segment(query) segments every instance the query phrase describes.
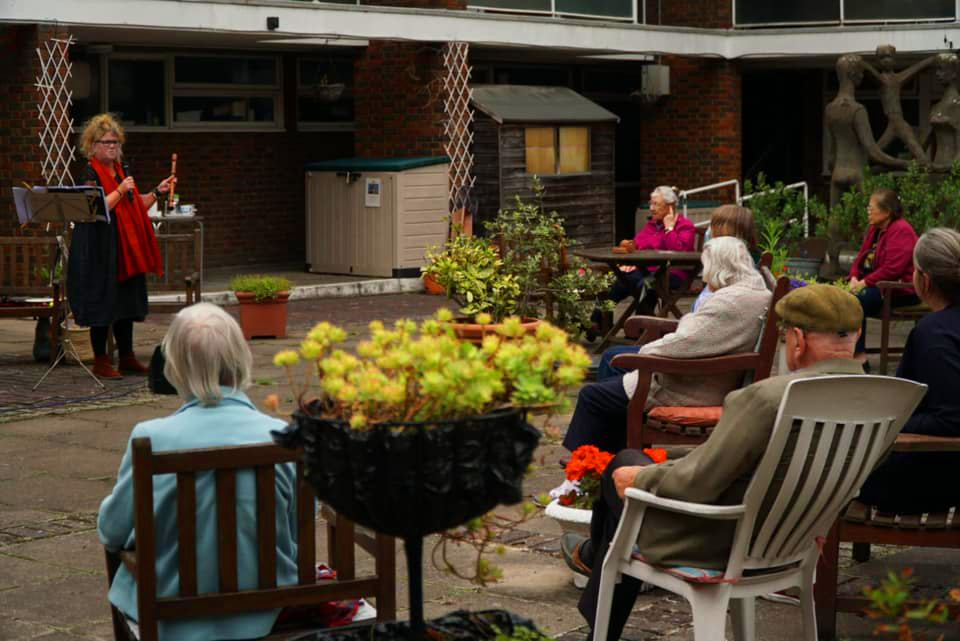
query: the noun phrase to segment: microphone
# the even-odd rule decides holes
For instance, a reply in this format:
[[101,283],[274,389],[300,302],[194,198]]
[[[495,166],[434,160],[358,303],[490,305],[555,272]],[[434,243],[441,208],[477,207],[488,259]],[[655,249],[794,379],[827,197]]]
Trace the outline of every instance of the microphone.
[[[123,173],[125,177],[129,175],[129,165],[125,162],[121,163]],[[127,199],[132,202],[133,200],[133,193],[129,189],[126,193]]]

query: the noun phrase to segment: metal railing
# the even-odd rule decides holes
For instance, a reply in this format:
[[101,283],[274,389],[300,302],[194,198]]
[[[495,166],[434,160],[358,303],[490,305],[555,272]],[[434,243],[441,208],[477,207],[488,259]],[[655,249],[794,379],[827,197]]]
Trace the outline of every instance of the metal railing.
[[[803,220],[804,238],[809,237],[809,191],[807,181],[802,181],[783,186],[783,190],[792,189],[802,189],[804,198],[804,209]],[[775,189],[770,189],[759,192],[755,192],[744,196],[738,199],[738,204],[742,204],[756,196],[769,193],[776,191]]]
[[740,182],[737,178],[712,184],[679,191],[678,196],[682,203],[682,209],[684,217],[687,217],[687,213],[688,209],[687,205],[689,196],[693,194],[701,193],[721,189],[733,185],[735,190],[735,201],[739,204],[741,200],[740,193]]

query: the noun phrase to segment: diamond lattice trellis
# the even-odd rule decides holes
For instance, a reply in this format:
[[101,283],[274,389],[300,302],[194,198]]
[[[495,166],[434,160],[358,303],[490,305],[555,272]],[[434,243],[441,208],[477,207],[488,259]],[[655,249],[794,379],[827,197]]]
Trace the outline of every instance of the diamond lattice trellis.
[[471,69],[467,62],[469,47],[468,43],[460,42],[448,42],[443,49],[443,59],[446,72],[444,80],[446,122],[445,126],[447,155],[450,159],[449,172],[449,196],[451,211],[466,207],[475,178],[472,174],[473,156],[471,152],[473,137],[471,126],[473,116],[470,107],[471,91],[469,85]]
[[49,185],[74,185],[70,170],[71,164],[75,157],[74,148],[70,141],[73,123],[70,114],[70,106],[72,102],[72,92],[68,87],[68,81],[72,72],[72,65],[69,59],[69,48],[74,42],[73,37],[69,35],[67,39],[53,38],[44,42],[37,50],[40,63],[40,72],[35,85],[39,91],[40,146],[43,153],[41,172],[44,179]]

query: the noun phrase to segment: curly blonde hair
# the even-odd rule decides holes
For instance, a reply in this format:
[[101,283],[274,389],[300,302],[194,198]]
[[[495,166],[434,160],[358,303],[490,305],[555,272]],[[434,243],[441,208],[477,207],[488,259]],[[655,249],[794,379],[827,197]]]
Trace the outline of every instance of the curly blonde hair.
[[111,114],[107,113],[103,113],[92,117],[85,123],[82,133],[80,134],[79,145],[82,153],[88,158],[92,157],[94,142],[98,140],[108,133],[114,133],[117,137],[121,145],[118,149],[118,157],[122,157],[122,145],[125,141],[125,134],[123,128]]

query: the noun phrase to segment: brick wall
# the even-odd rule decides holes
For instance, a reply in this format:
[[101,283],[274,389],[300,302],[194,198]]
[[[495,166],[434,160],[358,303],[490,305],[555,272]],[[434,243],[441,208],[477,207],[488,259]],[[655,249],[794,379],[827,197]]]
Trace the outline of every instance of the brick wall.
[[34,84],[41,68],[36,51],[41,42],[52,37],[65,37],[65,31],[52,27],[33,25],[19,26],[0,26],[0,59],[4,60],[0,68],[0,235],[20,234],[12,199],[11,186],[22,186],[23,181],[32,184],[42,184],[41,161],[42,155],[39,145],[40,122],[38,116],[39,93]]
[[[670,94],[651,106],[642,107],[647,113],[642,130],[641,158],[643,182],[651,188],[664,184],[687,188],[741,177],[741,136],[742,84],[740,72],[734,63],[722,60],[664,57],[664,63],[670,66]],[[704,194],[704,199],[715,199],[719,192]],[[733,189],[727,196],[732,199]]]
[[181,203],[195,203],[205,222],[205,267],[241,266],[258,263],[303,263],[305,259],[305,214],[304,163],[351,155],[353,142],[351,133],[153,133],[135,132],[129,134],[124,153],[140,189],[150,189],[169,173],[171,153],[178,153],[177,171]]
[[355,63],[355,106],[356,128],[355,152],[358,157],[404,157],[444,155],[444,137],[443,128],[444,114],[442,78],[444,73],[439,43],[407,43],[392,41],[372,41]]
[[[355,152],[358,157],[403,157],[444,155],[444,108],[442,43],[413,43],[394,41],[372,41],[355,62],[355,106],[356,128]],[[467,0],[362,0],[363,4],[400,7],[463,10]]]

